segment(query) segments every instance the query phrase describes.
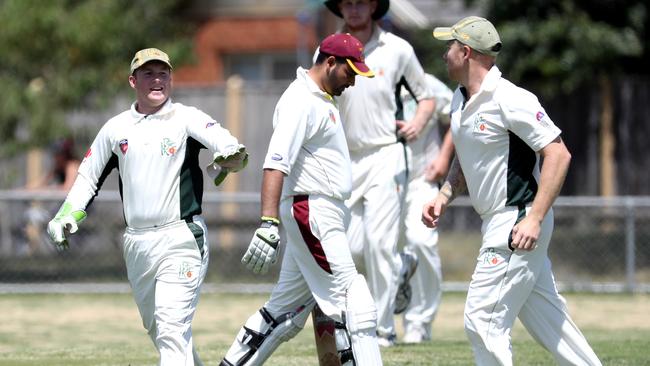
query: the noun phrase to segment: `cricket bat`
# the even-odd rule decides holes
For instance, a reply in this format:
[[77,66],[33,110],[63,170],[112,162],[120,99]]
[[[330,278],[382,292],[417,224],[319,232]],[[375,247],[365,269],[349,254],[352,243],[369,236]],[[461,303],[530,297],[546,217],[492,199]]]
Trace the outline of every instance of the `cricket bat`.
[[336,346],[335,333],[335,321],[323,313],[319,306],[317,304],[311,312],[313,323],[319,366],[341,366]]

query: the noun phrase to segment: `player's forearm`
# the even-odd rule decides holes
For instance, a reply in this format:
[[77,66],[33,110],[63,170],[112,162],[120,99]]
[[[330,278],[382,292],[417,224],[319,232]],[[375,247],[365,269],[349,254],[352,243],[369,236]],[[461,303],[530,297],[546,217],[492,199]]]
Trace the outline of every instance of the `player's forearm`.
[[91,199],[97,195],[98,191],[97,186],[90,181],[84,174],[79,173],[76,177],[73,184],[68,193],[65,201],[69,203],[74,210],[85,210],[87,206]]
[[435,101],[432,97],[428,99],[423,99],[418,102],[415,114],[411,121],[413,123],[419,127],[419,131],[421,131],[431,119],[435,110]]
[[467,190],[465,178],[457,158],[454,158],[451,164],[450,170],[446,180],[439,192],[448,199],[448,203],[452,202],[456,197]]
[[271,217],[279,219],[279,203],[281,195],[284,177],[284,173],[278,170],[270,169],[265,169],[263,173],[263,180],[261,192],[261,216],[266,217]]
[[528,216],[532,217],[541,222],[558,196],[560,192],[570,165],[571,155],[559,138],[557,141],[550,144],[541,151],[544,158],[540,174],[540,180],[537,193]]
[[449,162],[451,159],[454,149],[454,147],[451,134],[451,130],[449,129],[448,129],[443,138],[443,139],[440,150],[439,157],[446,160],[443,161]]

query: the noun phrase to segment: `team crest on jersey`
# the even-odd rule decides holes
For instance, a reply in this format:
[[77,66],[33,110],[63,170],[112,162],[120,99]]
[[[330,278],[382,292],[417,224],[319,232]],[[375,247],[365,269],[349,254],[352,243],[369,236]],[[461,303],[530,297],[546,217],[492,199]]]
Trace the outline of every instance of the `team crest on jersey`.
[[334,123],[336,123],[336,118],[334,112],[331,110],[329,110],[329,116],[330,120]]
[[128,139],[123,139],[119,141],[119,146],[121,151],[123,155],[126,154],[126,153],[128,149]]
[[487,122],[484,117],[479,114],[477,114],[474,120],[474,132],[477,133],[482,133],[486,132],[487,128]]
[[483,264],[488,265],[496,265],[503,261],[499,258],[499,257],[496,252],[493,248],[488,248],[483,254],[483,261],[482,259]]
[[194,274],[191,270],[191,269],[190,265],[186,262],[181,262],[179,268],[179,270],[178,275],[179,279],[191,279],[194,275]]
[[161,155],[166,156],[172,156],[176,153],[178,148],[177,147],[175,143],[175,142],[168,138],[163,138],[162,142],[161,143]]
[[213,126],[217,123],[215,122],[208,122],[205,127],[206,128],[208,128]]

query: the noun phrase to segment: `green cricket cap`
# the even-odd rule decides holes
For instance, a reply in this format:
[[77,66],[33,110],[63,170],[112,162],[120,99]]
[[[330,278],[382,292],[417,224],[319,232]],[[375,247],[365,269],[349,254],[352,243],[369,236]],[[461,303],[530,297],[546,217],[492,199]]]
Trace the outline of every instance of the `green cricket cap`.
[[159,61],[165,63],[171,70],[172,66],[169,58],[166,53],[156,48],[146,48],[148,49],[143,49],[137,52],[136,53],[131,63],[131,67],[130,68],[131,74],[137,69],[142,66],[148,62],[155,61]]
[[433,37],[442,41],[456,40],[468,46],[477,51],[487,55],[496,56],[502,47],[501,41],[498,32],[491,22],[484,18],[475,16],[470,16],[462,19],[450,27],[436,27],[433,31]]

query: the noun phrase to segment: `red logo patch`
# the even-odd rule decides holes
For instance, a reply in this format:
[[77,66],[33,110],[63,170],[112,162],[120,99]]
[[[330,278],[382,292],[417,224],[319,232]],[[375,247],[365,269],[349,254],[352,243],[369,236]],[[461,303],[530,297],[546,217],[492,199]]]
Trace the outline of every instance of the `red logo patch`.
[[536,118],[539,122],[540,121],[544,118],[545,114],[543,112],[539,111],[536,114]]
[[120,149],[123,155],[127,152],[128,148],[128,140],[126,139],[124,139],[119,142]]

